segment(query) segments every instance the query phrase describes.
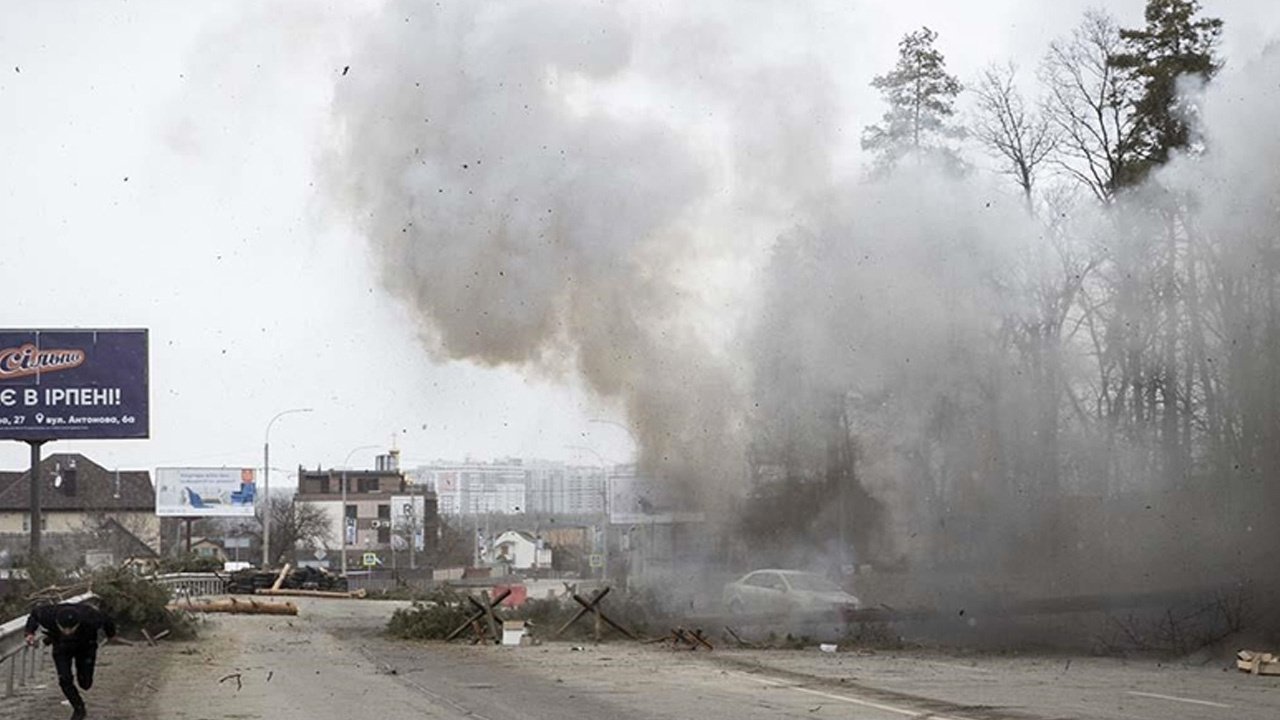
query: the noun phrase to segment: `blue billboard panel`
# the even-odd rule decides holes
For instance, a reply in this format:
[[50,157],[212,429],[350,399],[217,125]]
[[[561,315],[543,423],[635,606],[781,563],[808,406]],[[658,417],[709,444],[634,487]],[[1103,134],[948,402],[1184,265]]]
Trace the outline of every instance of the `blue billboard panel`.
[[0,330],[0,439],[35,440],[80,439],[125,439],[146,438],[149,434],[148,339],[147,330],[97,330]]

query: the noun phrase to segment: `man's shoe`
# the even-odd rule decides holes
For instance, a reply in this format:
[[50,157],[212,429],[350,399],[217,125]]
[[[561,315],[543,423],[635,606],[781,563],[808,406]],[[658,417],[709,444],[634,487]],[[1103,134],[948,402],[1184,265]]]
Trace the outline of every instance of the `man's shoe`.
[[86,717],[86,710],[83,706],[75,708],[71,716],[70,720],[84,720]]

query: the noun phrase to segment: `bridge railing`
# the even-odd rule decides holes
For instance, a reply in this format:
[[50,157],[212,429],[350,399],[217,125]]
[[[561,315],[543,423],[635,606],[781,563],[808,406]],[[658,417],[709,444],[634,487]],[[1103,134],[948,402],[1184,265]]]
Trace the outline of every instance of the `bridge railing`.
[[190,598],[225,594],[228,581],[226,577],[213,573],[174,573],[163,575],[157,575],[150,578],[153,583],[167,588],[173,598]]

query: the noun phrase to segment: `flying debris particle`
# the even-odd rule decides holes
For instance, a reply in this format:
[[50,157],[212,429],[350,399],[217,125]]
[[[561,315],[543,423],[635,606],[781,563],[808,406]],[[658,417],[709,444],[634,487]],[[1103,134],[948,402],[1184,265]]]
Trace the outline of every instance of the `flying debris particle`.
[[222,677],[218,682],[220,684],[228,680],[233,679],[236,681],[236,691],[239,692],[242,688],[241,673],[234,673]]
[[21,74],[20,73],[20,68],[19,66],[15,66],[14,69],[15,73]]
[[349,64],[348,66],[344,66],[344,68],[341,75],[345,76],[347,75],[350,69],[350,68]]
[[129,180],[129,176],[124,176],[123,178],[123,182],[128,182]]

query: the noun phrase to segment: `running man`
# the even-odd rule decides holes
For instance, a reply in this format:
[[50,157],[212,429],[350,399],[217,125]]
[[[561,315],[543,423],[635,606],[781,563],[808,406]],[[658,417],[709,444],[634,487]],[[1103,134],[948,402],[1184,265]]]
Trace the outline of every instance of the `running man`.
[[87,691],[92,685],[100,630],[109,641],[116,636],[116,627],[111,618],[101,611],[87,604],[51,604],[38,607],[27,618],[25,640],[29,646],[35,646],[37,629],[44,628],[48,643],[53,645],[52,654],[61,690],[73,708],[72,720],[83,720],[86,716],[85,704],[75,685]]

